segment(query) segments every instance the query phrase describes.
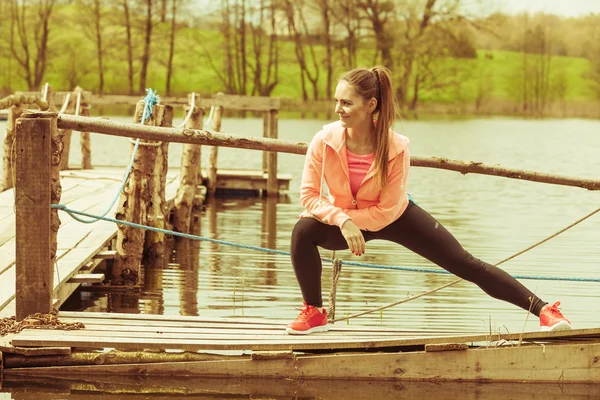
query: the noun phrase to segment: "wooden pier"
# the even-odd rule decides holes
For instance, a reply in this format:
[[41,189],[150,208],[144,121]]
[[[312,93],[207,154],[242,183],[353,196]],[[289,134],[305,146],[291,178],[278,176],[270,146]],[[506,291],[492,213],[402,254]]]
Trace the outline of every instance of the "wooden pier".
[[[303,336],[285,335],[283,321],[95,313],[59,312],[56,325],[44,323],[51,305],[58,308],[81,283],[102,280],[93,271],[101,260],[111,256],[115,235],[124,238],[113,222],[79,223],[61,214],[62,226],[58,227],[51,204],[59,202],[73,209],[97,215],[102,214],[120,186],[123,170],[59,171],[58,129],[84,131],[142,139],[148,148],[157,148],[168,142],[254,149],[268,152],[268,165],[275,166],[273,154],[281,151],[303,155],[308,144],[266,138],[242,137],[192,128],[176,128],[122,123],[53,113],[30,112],[18,120],[16,202],[10,189],[0,196],[0,318],[16,315],[22,330],[0,338],[0,371],[4,377],[42,378],[84,376],[186,376],[300,379],[351,379],[355,380],[513,382],[600,383],[600,332],[599,328],[557,332],[527,332],[512,334],[433,332],[377,328],[352,328],[335,324],[328,333]],[[167,200],[179,197],[179,180],[175,174],[167,174],[166,184],[161,187]],[[600,182],[558,177],[572,185],[598,189]],[[537,180],[557,177],[519,174]],[[275,175],[269,172],[267,187],[272,189]],[[156,176],[153,169],[143,165],[148,177]],[[149,223],[167,219],[165,215],[142,223]],[[273,123],[271,112],[264,124]]]
[[[113,222],[99,221],[93,224],[83,224],[64,214],[61,215],[62,223],[58,236],[57,260],[54,273],[53,306],[58,309],[77,288],[82,282],[98,282],[104,277],[92,274],[100,261],[114,253],[106,253],[117,232],[117,227]],[[124,173],[123,169],[112,168],[94,169],[96,170],[66,171],[61,172],[62,196],[62,203],[76,210],[92,214],[101,214],[106,210],[119,188]],[[0,318],[15,315],[16,253],[16,228],[14,208],[14,193],[12,189],[0,193]],[[167,199],[173,199],[179,184],[179,179],[175,173],[168,174]],[[115,204],[108,215],[114,215],[117,205]]]

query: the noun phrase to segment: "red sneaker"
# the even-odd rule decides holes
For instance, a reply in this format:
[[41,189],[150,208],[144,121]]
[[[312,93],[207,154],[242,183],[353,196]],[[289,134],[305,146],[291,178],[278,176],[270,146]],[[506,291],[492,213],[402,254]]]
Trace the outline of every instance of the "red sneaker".
[[286,333],[290,334],[303,335],[315,332],[325,332],[329,330],[329,326],[327,324],[327,314],[324,308],[321,313],[315,306],[308,305],[304,302],[304,308],[298,308],[302,311],[295,321],[288,324],[286,328]]
[[558,308],[560,306],[560,302],[556,302],[551,306],[548,304],[544,306],[541,310],[539,314],[541,331],[569,330],[572,329],[570,321],[566,318]]

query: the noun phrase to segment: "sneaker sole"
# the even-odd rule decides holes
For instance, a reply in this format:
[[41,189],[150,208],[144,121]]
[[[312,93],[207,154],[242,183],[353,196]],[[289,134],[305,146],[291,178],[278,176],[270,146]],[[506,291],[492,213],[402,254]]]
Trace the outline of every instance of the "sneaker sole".
[[565,321],[560,321],[560,322],[551,327],[547,326],[543,326],[541,327],[541,331],[545,332],[554,331],[559,331],[572,330],[572,326],[568,323]]
[[310,329],[302,331],[298,331],[288,327],[286,327],[286,333],[292,335],[307,335],[313,333],[322,332],[326,332],[330,329],[328,325],[323,325],[325,326],[320,326],[314,327]]

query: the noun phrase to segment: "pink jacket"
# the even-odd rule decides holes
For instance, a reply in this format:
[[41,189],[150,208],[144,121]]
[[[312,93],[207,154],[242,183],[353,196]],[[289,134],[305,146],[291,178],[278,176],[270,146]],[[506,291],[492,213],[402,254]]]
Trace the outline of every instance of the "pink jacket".
[[[327,224],[341,227],[350,218],[361,230],[378,231],[397,219],[405,210],[408,204],[407,189],[407,182],[410,159],[408,148],[408,138],[390,130],[389,134],[388,183],[382,192],[376,183],[374,165],[370,168],[362,182],[355,199],[352,195],[350,184],[345,142],[347,137],[344,129],[339,121],[324,126],[314,137],[310,144],[306,155],[301,186],[301,205],[307,209],[299,216],[315,218]],[[329,198],[323,194],[323,180],[328,184]]]

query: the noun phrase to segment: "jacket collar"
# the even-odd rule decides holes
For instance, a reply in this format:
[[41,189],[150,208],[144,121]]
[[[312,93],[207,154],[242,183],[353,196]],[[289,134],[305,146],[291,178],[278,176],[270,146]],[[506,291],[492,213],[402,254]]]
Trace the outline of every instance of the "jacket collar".
[[[323,126],[325,133],[322,139],[324,143],[332,148],[336,153],[345,155],[346,149],[345,145],[346,143],[346,128],[342,127],[341,121],[337,121]],[[388,160],[392,160],[405,150],[409,141],[406,137],[398,134],[390,129],[388,134],[389,136],[389,153]]]

